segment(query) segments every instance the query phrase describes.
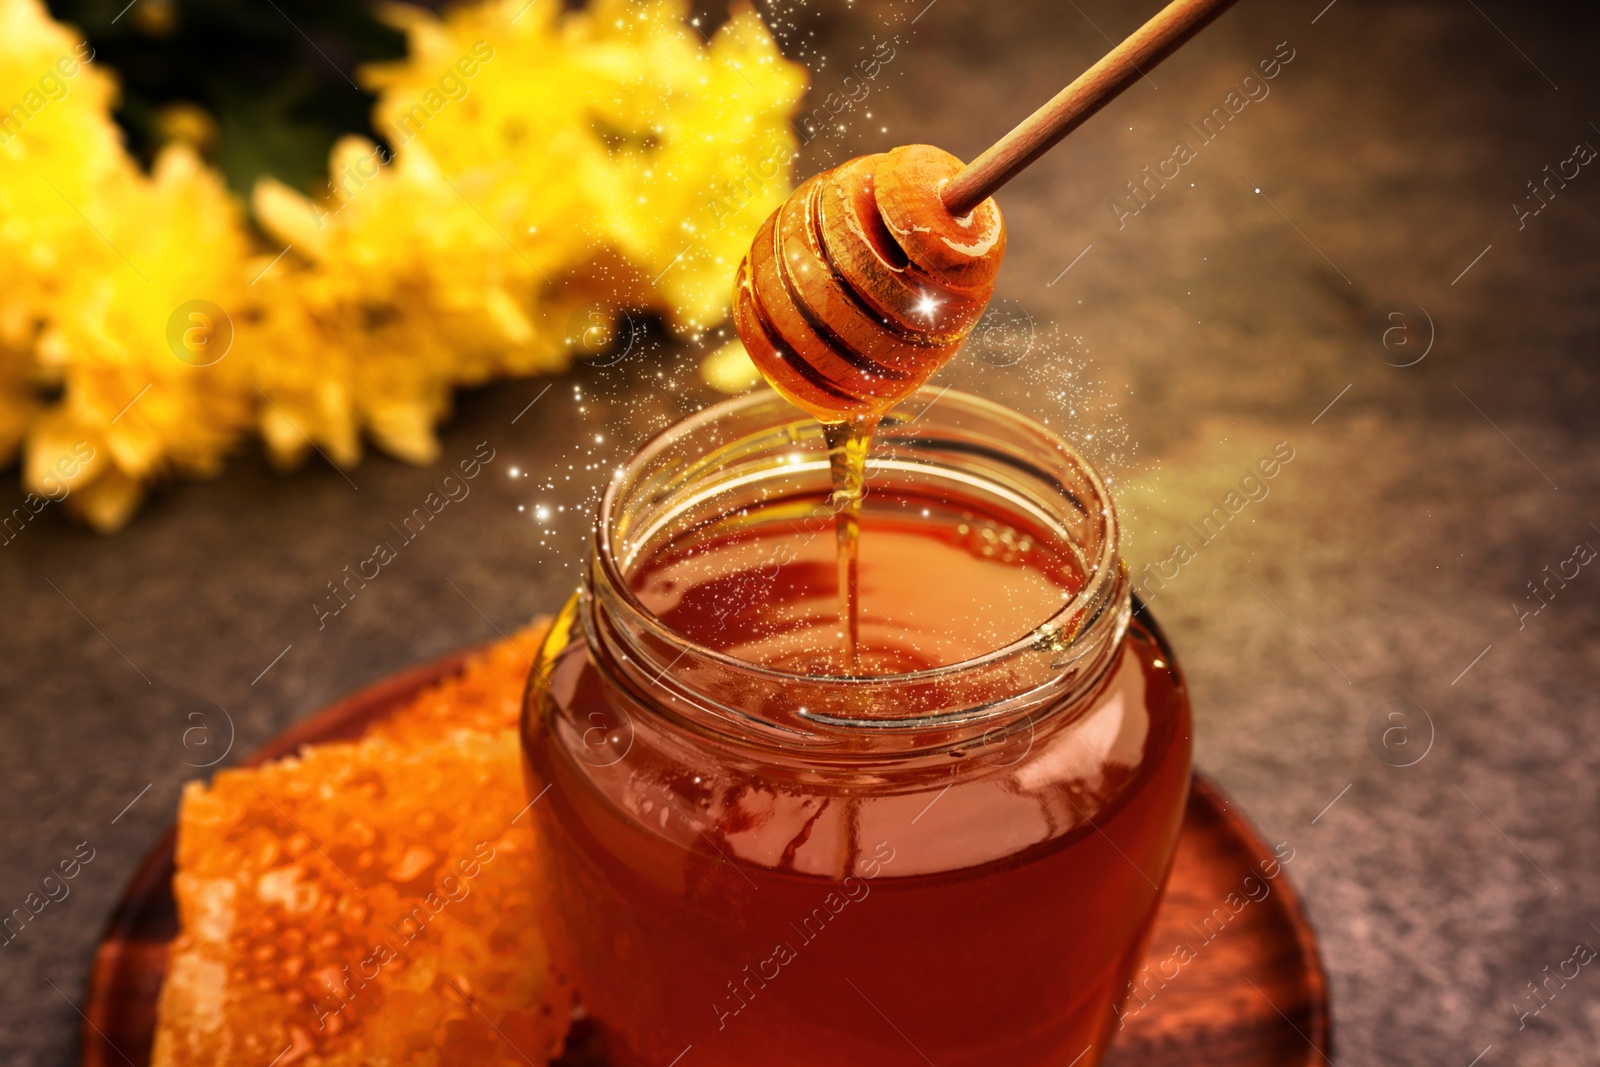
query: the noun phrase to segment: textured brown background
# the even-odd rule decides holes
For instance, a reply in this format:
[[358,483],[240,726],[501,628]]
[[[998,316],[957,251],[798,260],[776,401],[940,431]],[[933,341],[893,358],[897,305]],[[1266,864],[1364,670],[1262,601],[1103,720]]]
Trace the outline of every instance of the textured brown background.
[[[1287,440],[1296,458],[1154,601],[1194,684],[1200,762],[1252,812],[1268,838],[1296,846],[1291,872],[1323,937],[1343,1063],[1468,1064],[1592,1062],[1600,1039],[1600,977],[1588,966],[1519,1030],[1517,1011],[1536,1007],[1525,984],[1600,938],[1600,823],[1590,722],[1600,669],[1600,567],[1588,567],[1519,631],[1526,584],[1587,540],[1598,546],[1594,264],[1600,172],[1589,166],[1520,232],[1512,208],[1530,180],[1600,135],[1592,125],[1594,17],[1483,0],[1399,3],[1247,2],[1001,194],[1011,242],[999,293],[1013,321],[1033,324],[1033,344],[970,355],[947,379],[1075,430],[1114,476],[1134,565],[1161,559],[1261,455]],[[617,365],[465,396],[443,438],[446,463],[488,439],[498,455],[472,489],[320,632],[310,604],[444,476],[375,457],[346,477],[323,465],[281,478],[247,455],[215,481],[170,487],[115,538],[99,538],[46,513],[1,552],[0,909],[9,910],[84,839],[98,851],[63,903],[50,905],[0,956],[0,1044],[13,1064],[67,1064],[74,1058],[77,1002],[93,944],[120,885],[172,815],[181,784],[221,750],[235,724],[233,756],[353,687],[553,608],[576,582],[591,488],[647,433],[706,398],[681,350],[643,345]],[[1150,3],[937,3],[928,8],[845,9],[806,19],[790,46],[826,53],[818,100],[872,42],[898,33],[895,54],[840,132],[809,147],[800,172],[899,141],[928,140],[969,156],[1107,47],[1154,8]],[[1107,203],[1284,40],[1296,57],[1197,159],[1119,231]],[[1428,752],[1414,767],[1389,767],[1368,740],[1369,718],[1390,700],[1412,700],[1431,716],[1396,753]],[[1059,399],[1070,355],[1101,385]],[[544,527],[530,517],[535,504],[568,507]]]

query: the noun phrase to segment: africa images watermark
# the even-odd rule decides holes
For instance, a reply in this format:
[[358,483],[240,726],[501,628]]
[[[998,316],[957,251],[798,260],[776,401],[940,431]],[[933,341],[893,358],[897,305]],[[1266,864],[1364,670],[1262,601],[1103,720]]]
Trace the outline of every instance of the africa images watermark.
[[64,99],[70,92],[69,81],[77,75],[82,64],[93,60],[96,51],[86,42],[78,42],[71,55],[62,55],[39,78],[36,86],[27,90],[20,99],[0,115],[0,146],[11,143],[35,117],[52,103]]
[[1378,760],[1388,766],[1396,768],[1409,768],[1419,763],[1430,753],[1435,737],[1435,730],[1430,714],[1420,705],[1405,699],[1395,699],[1387,702],[1374,710],[1368,720],[1365,733],[1369,749]]
[[730,994],[726,1001],[713,1001],[711,1007],[717,1019],[719,1031],[726,1028],[728,1020],[740,1014],[768,984],[779,979],[783,968],[798,958],[801,950],[819,937],[827,926],[841,915],[850,904],[865,901],[871,892],[871,883],[896,856],[897,852],[889,842],[880,840],[874,848],[873,858],[861,861],[859,874],[846,875],[837,889],[829,890],[809,913],[788,924],[797,936],[792,942],[786,937],[775,944],[771,954],[753,966],[745,965],[737,982],[730,979],[726,984]]
[[24,528],[50,504],[64,501],[70,495],[71,481],[81,469],[95,458],[97,452],[88,441],[79,441],[69,454],[60,456],[53,465],[45,470],[41,479],[44,484],[44,495],[30,491],[24,497],[22,503],[12,509],[11,513],[0,520],[0,547],[7,546],[19,537]]
[[1577,142],[1568,158],[1555,165],[1555,170],[1548,164],[1542,168],[1543,179],[1530,180],[1526,183],[1530,195],[1524,198],[1524,203],[1513,203],[1512,207],[1519,223],[1518,231],[1525,229],[1529,219],[1538,215],[1555,200],[1559,190],[1566,188],[1566,183],[1579,177],[1582,168],[1597,158],[1596,148],[1586,142]]
[[415,139],[434,118],[451,104],[465,99],[471,92],[468,84],[495,55],[495,49],[485,41],[480,40],[452,64],[447,66],[435,83],[391,124],[390,147],[376,145],[369,151],[346,161],[337,174],[331,175],[326,181],[329,208],[325,209],[313,202],[311,208],[317,228],[322,230],[326,219],[336,215],[375,178],[382,168],[393,163],[393,149],[401,147]]
[[[1530,591],[1524,599],[1524,604],[1532,601],[1536,606],[1529,608],[1517,603],[1510,605],[1519,623],[1518,630],[1526,629],[1528,619],[1538,616],[1556,597],[1558,592],[1580,576],[1583,567],[1595,559],[1598,552],[1588,541],[1579,541],[1567,558],[1557,563],[1553,573],[1551,565],[1547,564],[1542,568],[1542,580],[1538,577],[1527,581],[1526,588]],[[1590,523],[1592,529],[1600,530]]]
[[[423,934],[431,923],[451,905],[461,903],[471,894],[471,883],[496,856],[495,848],[485,840],[475,845],[472,857],[457,861],[454,872],[440,875],[435,889],[418,898],[403,917],[387,924],[395,935],[395,940],[384,939],[369,947],[368,954],[356,963],[354,974],[348,962],[340,970],[330,966],[317,974],[328,994],[329,1003],[311,1002],[319,1030],[338,1029],[340,1015],[368,984],[377,979],[383,967],[402,958],[409,946]],[[418,852],[419,861],[427,862]]]
[[1139,214],[1153,202],[1160,190],[1165,189],[1167,182],[1178,180],[1183,167],[1199,158],[1199,150],[1216,140],[1228,125],[1239,117],[1251,103],[1265,101],[1272,88],[1266,83],[1279,76],[1297,54],[1287,40],[1278,44],[1273,56],[1259,61],[1260,79],[1253,74],[1245,76],[1234,90],[1228,91],[1222,102],[1196,124],[1192,121],[1187,125],[1196,135],[1192,145],[1189,140],[1177,141],[1168,158],[1142,168],[1143,179],[1126,181],[1127,196],[1109,199],[1108,207],[1119,230],[1124,229],[1129,219]]
[[457,463],[460,477],[453,473],[443,477],[438,490],[430,490],[419,504],[396,525],[391,521],[390,526],[400,537],[398,546],[387,540],[378,542],[370,556],[342,569],[341,576],[326,583],[329,593],[322,602],[312,601],[311,606],[318,622],[318,631],[325,629],[327,620],[338,615],[355,600],[358,592],[381,575],[382,568],[399,558],[400,551],[417,539],[450,504],[463,502],[471,492],[469,483],[479,475],[484,467],[496,458],[497,452],[485,441],[476,446],[474,455]]
[[[853,65],[850,73],[841,82],[842,95],[838,92],[829,92],[821,103],[799,122],[804,124],[803,130],[797,123],[797,132],[801,132],[801,146],[806,145],[823,131],[834,125],[833,120],[842,113],[865,101],[871,90],[871,83],[875,81],[882,69],[892,62],[896,54],[891,42],[899,39],[893,38],[887,41],[875,42],[873,52],[866,58]],[[857,88],[850,88],[853,81]]]
[[1198,958],[1202,950],[1221,935],[1251,904],[1260,904],[1272,894],[1272,883],[1295,857],[1297,851],[1286,842],[1281,842],[1274,848],[1274,857],[1261,860],[1258,865],[1260,876],[1252,873],[1245,876],[1238,889],[1229,892],[1197,926],[1191,921],[1188,926],[1195,939],[1186,938],[1174,945],[1168,955],[1154,965],[1146,964],[1141,971],[1127,982],[1127,997],[1121,1006],[1114,1007],[1119,1030],[1125,1028],[1127,1021],[1141,1013],[1168,985],[1179,977],[1184,967]]
[[1231,521],[1247,509],[1250,503],[1264,501],[1270,493],[1270,482],[1297,456],[1294,448],[1285,440],[1275,445],[1271,456],[1260,457],[1253,469],[1246,472],[1239,481],[1237,491],[1231,490],[1201,518],[1184,524],[1194,536],[1194,546],[1186,540],[1176,541],[1166,558],[1145,566],[1133,583],[1135,591],[1147,606],[1164,587],[1179,576],[1181,569],[1195,560],[1204,548],[1220,537]]
[[[1536,983],[1533,978],[1526,982],[1529,993],[1512,1002],[1511,1008],[1519,1023],[1518,1031],[1525,1029],[1531,1019],[1536,1018],[1566,987],[1569,982],[1577,978],[1583,968],[1594,961],[1597,954],[1595,949],[1588,941],[1575,944],[1571,955],[1557,964],[1555,973],[1551,973],[1551,965],[1545,965]],[[1523,1004],[1532,1004],[1531,1008],[1524,1008]]]
[[21,905],[14,908],[0,920],[0,947],[7,947],[51,904],[64,902],[72,891],[69,882],[81,872],[82,868],[95,858],[96,851],[86,840],[76,846],[72,857],[59,861],[56,868],[42,878],[41,887],[43,893],[32,891],[26,894]]
[[[810,113],[790,123],[802,148],[826,133],[837,132],[839,128],[836,120],[840,115],[853,110],[867,99],[878,76],[897,54],[891,40],[876,42],[870,55],[852,66],[851,73],[844,78],[839,91],[830,91]],[[712,217],[710,232],[719,231],[728,219],[757,198],[767,186],[783,174],[784,166],[797,155],[786,137],[777,137],[768,150],[753,162],[743,164],[740,177],[714,185],[707,205]]]

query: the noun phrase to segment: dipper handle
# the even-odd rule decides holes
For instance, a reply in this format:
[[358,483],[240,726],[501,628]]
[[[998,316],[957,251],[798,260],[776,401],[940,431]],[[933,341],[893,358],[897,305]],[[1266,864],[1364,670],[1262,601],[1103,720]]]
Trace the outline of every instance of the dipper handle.
[[963,169],[943,188],[941,200],[953,216],[964,216],[1206,26],[1236,1],[1232,0],[1175,0]]

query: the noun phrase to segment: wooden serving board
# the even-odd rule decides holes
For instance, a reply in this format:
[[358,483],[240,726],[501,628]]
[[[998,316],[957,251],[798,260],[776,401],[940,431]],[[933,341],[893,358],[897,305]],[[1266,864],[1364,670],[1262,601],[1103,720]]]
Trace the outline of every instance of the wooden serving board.
[[[1332,1063],[1327,992],[1316,940],[1286,873],[1272,865],[1275,855],[1217,786],[1197,773],[1171,875],[1150,940],[1145,965],[1135,976],[1143,1001],[1130,998],[1106,1067],[1303,1067]],[[178,930],[172,891],[175,829],[169,828],[132,877],[99,945],[90,976],[80,1062],[86,1067],[148,1067],[155,1028],[157,1001],[166,966],[168,944]],[[290,755],[306,743],[358,738],[368,726],[406,705],[421,689],[459,670],[468,653],[462,652],[391,677],[358,692],[280,734],[246,761],[248,765]],[[581,1022],[559,1067],[603,1067],[604,1060]],[[1268,882],[1263,870],[1278,874]]]

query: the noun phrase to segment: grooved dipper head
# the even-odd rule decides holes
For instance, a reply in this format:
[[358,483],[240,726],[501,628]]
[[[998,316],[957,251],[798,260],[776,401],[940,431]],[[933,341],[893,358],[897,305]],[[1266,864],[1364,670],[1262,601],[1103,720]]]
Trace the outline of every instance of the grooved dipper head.
[[1004,223],[992,198],[961,218],[950,216],[939,197],[943,187],[964,165],[953,156],[933,146],[916,145],[855,159],[803,182],[762,226],[737,274],[734,319],[741,341],[770,384],[792,402],[825,423],[877,416],[920,386],[955,353],[988,304],[1005,247]]

